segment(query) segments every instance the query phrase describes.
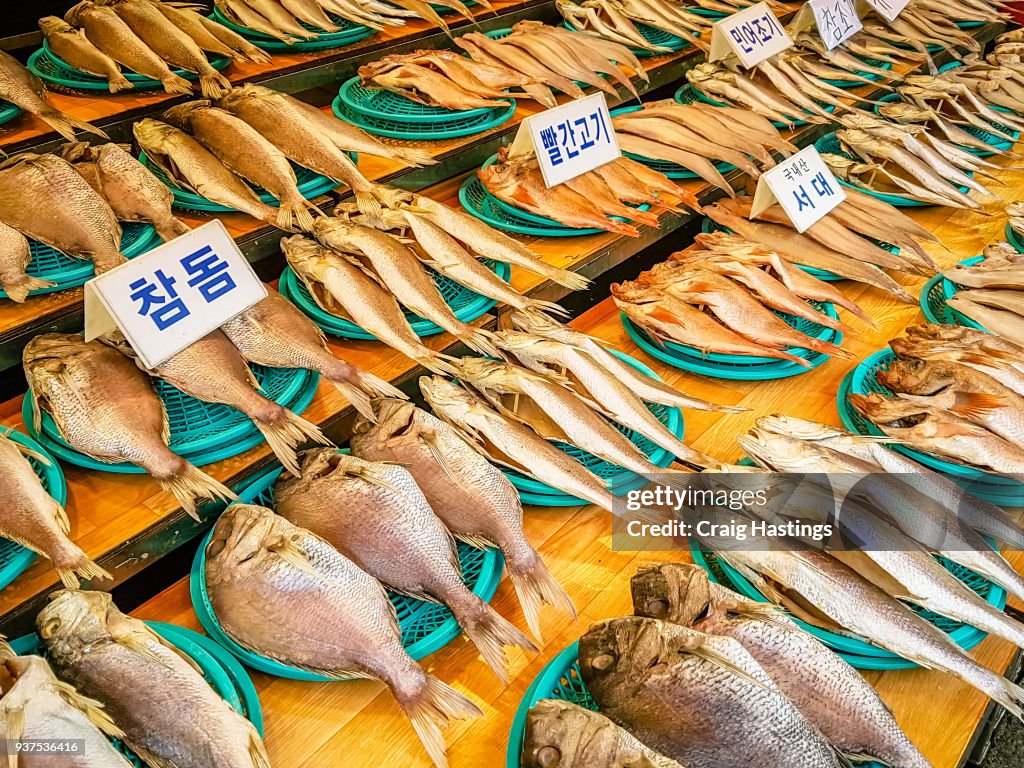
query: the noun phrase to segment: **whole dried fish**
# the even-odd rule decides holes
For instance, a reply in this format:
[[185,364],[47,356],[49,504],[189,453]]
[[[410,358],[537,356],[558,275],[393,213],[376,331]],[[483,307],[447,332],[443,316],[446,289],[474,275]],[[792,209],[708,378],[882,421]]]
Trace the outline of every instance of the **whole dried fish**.
[[29,241],[17,230],[0,221],[0,286],[11,300],[20,303],[24,302],[31,291],[54,286],[54,282],[37,278],[28,274],[26,270],[32,259]]
[[78,30],[58,17],[48,16],[40,19],[38,24],[51,51],[73,67],[84,72],[107,79],[111,94],[135,87],[122,73],[117,63],[93,45],[82,30]]

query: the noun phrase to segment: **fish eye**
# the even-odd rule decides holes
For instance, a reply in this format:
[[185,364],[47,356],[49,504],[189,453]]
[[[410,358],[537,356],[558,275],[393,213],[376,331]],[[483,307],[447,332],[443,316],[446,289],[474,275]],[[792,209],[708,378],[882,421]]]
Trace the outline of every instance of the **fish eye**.
[[614,655],[608,653],[597,656],[591,663],[591,667],[598,671],[606,671],[614,665],[616,660]]
[[537,763],[541,768],[554,768],[559,765],[561,758],[561,753],[555,746],[546,746],[539,749],[536,755]]
[[651,616],[658,617],[665,615],[668,611],[669,606],[667,600],[663,598],[648,601],[645,607],[647,611]]
[[226,545],[226,540],[218,538],[211,541],[207,548],[206,554],[208,558],[216,558],[224,549]]
[[44,640],[49,639],[61,628],[61,620],[55,616],[47,621],[40,630],[39,634]]

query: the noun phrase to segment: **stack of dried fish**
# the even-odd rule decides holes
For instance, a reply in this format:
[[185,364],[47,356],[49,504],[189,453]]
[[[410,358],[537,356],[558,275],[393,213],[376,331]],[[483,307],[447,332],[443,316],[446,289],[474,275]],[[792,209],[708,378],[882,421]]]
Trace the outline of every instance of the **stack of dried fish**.
[[[987,142],[967,130],[972,124],[956,116],[952,116],[922,103],[910,103],[903,100],[883,104],[878,107],[879,114],[894,123],[917,126],[934,126],[948,141],[977,155],[1003,154],[1012,157],[1016,154],[1001,141]],[[993,134],[994,130],[1003,131],[988,123],[986,133]]]
[[[692,0],[690,7],[695,7],[719,14],[730,15],[738,11],[757,4],[751,0]],[[788,10],[786,5],[781,3],[776,0],[768,0],[767,4],[772,11],[778,15],[783,14]]]
[[718,107],[697,103],[682,105],[670,100],[647,103],[641,110],[617,115],[612,119],[617,141],[622,150],[632,155],[678,164],[731,195],[733,191],[711,160],[731,164],[756,179],[763,168],[768,169],[775,166],[774,150],[786,157],[797,151],[797,147],[782,138],[770,121],[751,111]]
[[[286,230],[312,229],[314,206],[305,200],[297,188],[295,172],[289,161],[334,180],[346,182],[354,193],[360,209],[374,214],[380,211],[379,189],[361,174],[346,152],[361,152],[415,165],[433,164],[428,152],[385,145],[367,133],[289,95],[249,84],[233,89],[217,102],[200,101],[174,106],[163,115],[167,123],[147,118],[133,125],[134,136],[147,157],[175,183],[207,199],[245,213]],[[246,181],[265,189],[282,202],[277,209],[262,202]]]
[[1010,16],[1006,11],[1006,3],[1001,0],[914,0],[914,6],[918,9],[948,18],[959,23],[969,22],[974,23],[995,23],[1008,20]]
[[986,168],[999,167],[929,133],[924,126],[913,124],[896,124],[869,116],[857,115],[848,117],[842,121],[847,127],[836,132],[836,137],[846,150],[860,158],[863,162],[851,161],[848,157],[827,153],[823,157],[837,176],[877,192],[885,192],[932,204],[979,210],[983,205],[960,190],[963,186],[992,198],[999,198],[973,177],[979,175],[996,179]]
[[705,50],[709,50],[709,42],[700,39],[703,33],[710,33],[712,21],[706,17],[695,14],[683,7],[667,0],[581,0],[559,0],[556,4],[563,17],[578,31],[653,53],[668,53],[674,49],[650,43],[637,27],[638,24],[671,34]]
[[0,98],[37,117],[66,139],[73,140],[75,129],[86,131],[104,138],[108,138],[104,132],[87,122],[63,112],[52,106],[45,98],[45,89],[41,80],[19,61],[5,52],[0,51]]
[[[635,226],[619,219],[627,219],[653,227],[659,226],[657,212],[633,207],[643,205],[662,210],[679,210],[659,199],[659,193],[679,198],[682,203],[699,212],[701,208],[695,196],[677,185],[661,173],[625,156],[549,189],[545,184],[535,156],[531,154],[510,158],[505,151],[499,153],[499,161],[478,170],[477,174],[487,191],[499,199],[517,208],[552,219],[568,227],[595,228],[631,237],[639,237],[639,230]],[[721,179],[721,184],[728,190],[727,182],[709,161],[701,162],[697,155],[679,150],[679,157],[686,155],[712,179]]]
[[[953,97],[960,96],[984,116],[993,119],[1004,135],[1008,125],[1020,130],[1021,122],[1020,113],[1024,111],[1024,66],[1020,62],[1020,56],[997,56],[986,61],[980,61],[973,57],[966,60],[964,65],[943,72],[936,78],[914,76],[907,79],[907,87],[911,95],[919,102],[942,98],[942,94],[951,93]],[[963,106],[957,112],[963,113]]]
[[1024,348],[1018,343],[979,330],[956,326],[927,324],[906,329],[907,336],[892,340],[889,345],[899,358],[887,369],[877,372],[878,382],[896,396],[850,394],[850,403],[889,436],[914,449],[940,456],[947,460],[1024,481],[1024,449],[1020,448],[1024,429]]
[[454,110],[503,107],[510,103],[511,96],[506,89],[535,84],[540,81],[504,66],[475,62],[466,57],[447,50],[420,50],[405,54],[392,54],[360,67],[358,71],[360,82],[365,88],[388,90],[420,104]]
[[[818,72],[829,80],[839,80],[854,85],[864,83],[864,74],[874,75],[881,81],[900,81],[904,77],[896,72],[897,67],[905,64],[920,65],[926,57],[914,51],[895,46],[883,39],[875,38],[861,30],[839,46],[829,50],[816,30],[805,30],[794,34],[791,29],[791,35],[797,47],[815,53],[816,57],[804,57],[794,62],[797,66]],[[880,67],[885,64],[892,65],[889,70]]]
[[650,78],[635,55],[625,45],[527,19],[514,25],[510,34],[499,39],[493,39],[481,33],[469,33],[454,40],[476,62],[509,68],[532,80],[522,86],[527,95],[548,107],[556,106],[552,88],[576,99],[586,95],[578,83],[595,87],[612,95],[617,94],[616,88],[604,76],[628,88],[635,95],[639,95],[623,66],[646,83]]
[[985,249],[984,260],[973,266],[959,265],[942,273],[948,280],[959,286],[964,286],[967,290],[960,290],[947,302],[949,307],[1003,338],[1016,341],[1024,340],[1024,256],[1007,243],[999,243]]
[[[789,219],[778,206],[773,206],[750,221],[751,199],[743,197],[721,201],[705,209],[705,213],[715,222],[750,242],[766,247],[791,263],[819,269],[880,288],[909,303],[916,301],[911,295],[884,272],[883,268],[925,276],[934,275],[938,269],[920,242],[938,242],[936,237],[892,206],[857,190],[847,189],[847,199],[803,233],[797,233]],[[900,249],[896,254],[878,246],[875,242],[889,242]]]
[[[783,282],[783,273],[792,281],[797,270],[784,268],[774,276],[751,259],[771,258],[767,253],[733,248],[734,236],[719,235],[701,239],[695,247],[671,255],[670,259],[639,275],[637,279],[610,287],[615,304],[629,319],[656,339],[695,347],[703,352],[776,358],[811,367],[809,361],[785,350],[795,347],[848,358],[847,353],[835,345],[807,335],[785,322],[776,312],[786,313],[835,330],[847,329],[843,324],[819,311],[808,300],[810,296],[819,297],[832,288],[821,289],[817,279],[805,274],[792,289]],[[776,270],[782,262],[777,261],[771,265]]]
[[934,65],[929,54],[930,47],[943,50],[956,59],[962,58],[961,48],[973,53],[981,53],[981,44],[970,32],[960,29],[948,4],[939,2],[939,8],[930,7],[925,3],[912,2],[891,22],[876,11],[863,20],[865,32],[888,42],[911,48],[926,57],[934,73]]
[[198,74],[202,95],[212,98],[220,97],[232,87],[230,81],[214,68],[207,57],[206,51],[221,53],[226,46],[233,58],[267,59],[265,53],[232,34],[223,34],[216,24],[191,11],[182,10],[157,0],[105,0],[98,2],[83,0],[65,13],[64,24],[54,16],[40,20],[40,26],[52,50],[70,65],[108,80],[111,93],[133,87],[120,71],[120,66],[160,82],[168,93],[193,94],[193,86],[189,81],[172,71],[171,67]]

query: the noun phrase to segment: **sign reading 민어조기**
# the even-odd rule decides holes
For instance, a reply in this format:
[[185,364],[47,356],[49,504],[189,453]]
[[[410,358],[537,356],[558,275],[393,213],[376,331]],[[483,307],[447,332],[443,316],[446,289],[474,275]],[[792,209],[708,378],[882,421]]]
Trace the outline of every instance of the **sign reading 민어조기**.
[[874,9],[889,21],[894,21],[907,6],[910,0],[866,0]]
[[762,2],[726,17],[713,26],[709,62],[725,58],[734,52],[743,67],[748,69],[792,46],[793,42],[782,25],[766,3]]
[[763,174],[759,179],[752,205],[751,217],[758,215],[776,202],[780,204],[798,231],[802,233],[846,199],[846,194],[814,146],[809,146]]
[[593,170],[620,157],[621,153],[613,129],[605,95],[598,93],[580,99],[571,101],[527,118],[521,126],[510,148],[510,157],[535,152],[545,185],[549,188]]
[[829,51],[836,48],[863,28],[853,0],[809,0],[798,13],[792,24],[792,28],[801,31],[809,29],[813,23],[817,28],[819,35]]
[[214,220],[155,249],[91,280],[85,285],[85,319],[87,341],[119,328],[143,363],[150,368],[157,366],[267,296],[267,288],[257,276],[220,220]]

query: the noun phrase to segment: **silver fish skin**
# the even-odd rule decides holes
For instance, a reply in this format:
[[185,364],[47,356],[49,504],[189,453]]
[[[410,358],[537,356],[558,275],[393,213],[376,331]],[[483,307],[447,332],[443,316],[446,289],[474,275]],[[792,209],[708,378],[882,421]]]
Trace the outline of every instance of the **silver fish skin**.
[[523,532],[523,511],[518,492],[506,476],[478,453],[452,427],[431,414],[404,400],[378,399],[373,403],[377,424],[363,418],[356,421],[350,443],[353,454],[369,461],[399,463],[408,469],[433,510],[456,538],[481,548],[498,547],[504,555],[507,569],[523,610],[528,625],[536,638],[541,639],[540,610],[546,603],[559,608],[575,618],[576,614],[572,601],[550,572]]

